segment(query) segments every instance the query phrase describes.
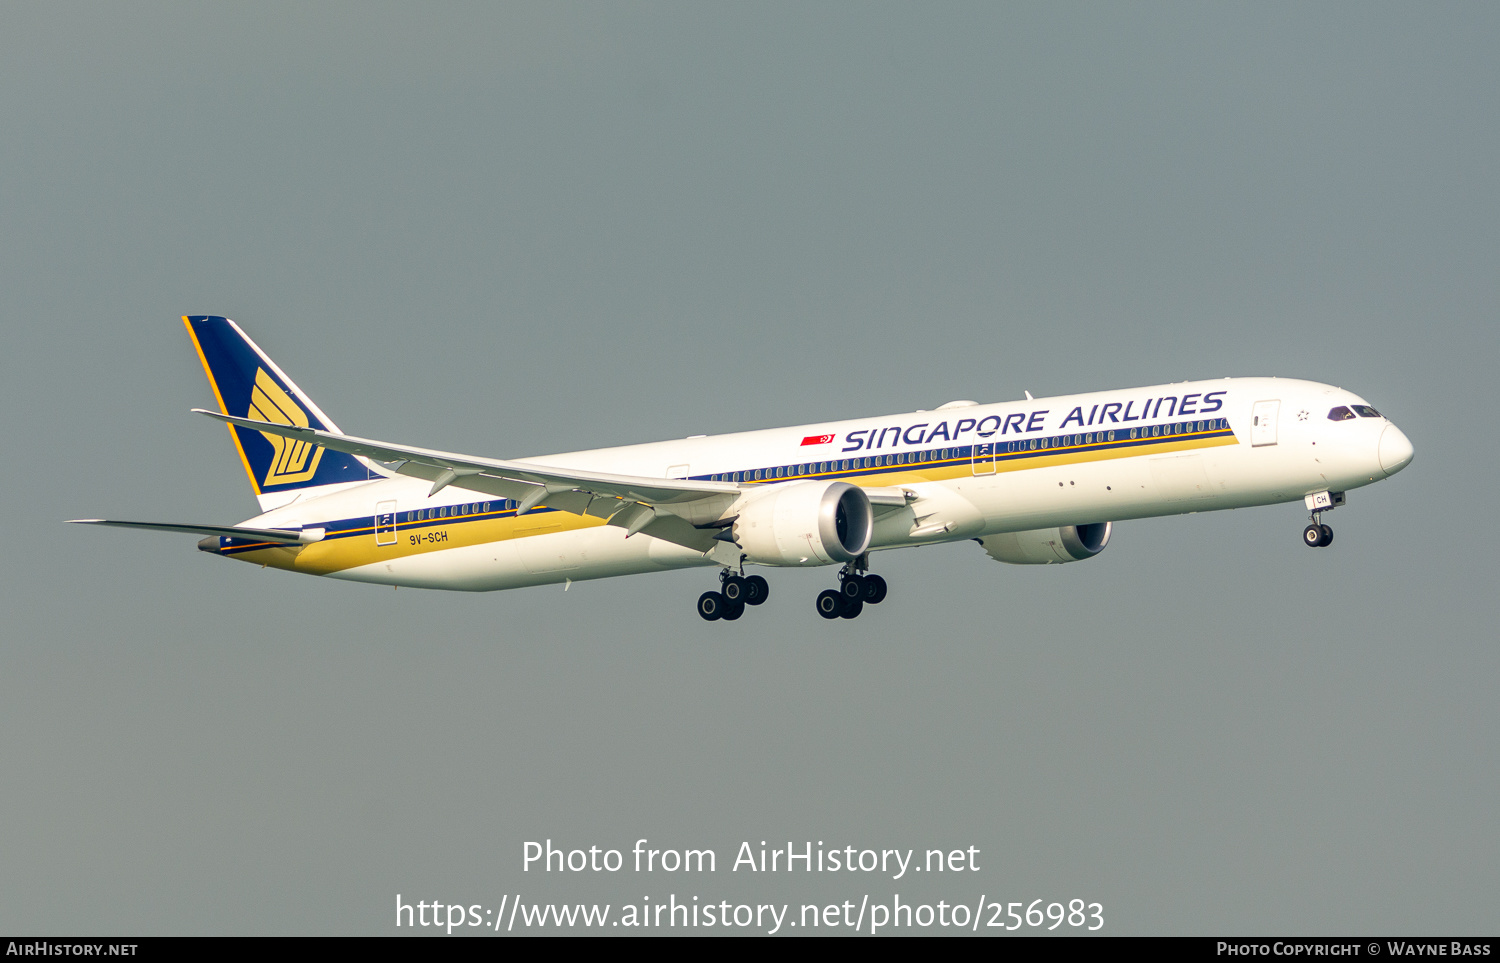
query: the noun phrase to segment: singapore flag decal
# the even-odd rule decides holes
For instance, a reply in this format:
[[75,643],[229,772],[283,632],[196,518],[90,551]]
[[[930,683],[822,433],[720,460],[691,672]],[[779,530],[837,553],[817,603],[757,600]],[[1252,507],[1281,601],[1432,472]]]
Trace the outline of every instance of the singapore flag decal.
[[801,446],[820,445],[828,444],[834,441],[835,435],[831,434],[807,436],[802,439]]

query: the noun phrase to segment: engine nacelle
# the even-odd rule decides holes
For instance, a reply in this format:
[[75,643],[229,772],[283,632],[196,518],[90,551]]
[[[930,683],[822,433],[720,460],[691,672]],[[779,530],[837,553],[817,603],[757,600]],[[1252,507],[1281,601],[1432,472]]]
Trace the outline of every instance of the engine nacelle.
[[734,539],[752,562],[771,565],[814,565],[848,562],[867,551],[873,528],[873,510],[863,490],[846,482],[806,481],[770,485],[746,495],[738,507],[738,517],[733,526]]
[[1058,564],[1088,559],[1097,555],[1107,546],[1112,529],[1112,522],[1097,523],[986,536],[979,540],[989,555],[1000,561],[1013,564]]

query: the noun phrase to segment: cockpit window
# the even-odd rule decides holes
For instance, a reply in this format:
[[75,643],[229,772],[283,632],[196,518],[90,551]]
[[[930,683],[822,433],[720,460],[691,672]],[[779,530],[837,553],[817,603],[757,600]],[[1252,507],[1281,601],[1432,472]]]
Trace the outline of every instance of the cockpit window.
[[1355,418],[1354,414],[1347,406],[1339,406],[1329,410],[1328,419],[1332,421],[1340,421],[1351,420]]
[[1354,405],[1352,407],[1355,413],[1362,417],[1373,418],[1377,418],[1382,416],[1374,408],[1367,405]]

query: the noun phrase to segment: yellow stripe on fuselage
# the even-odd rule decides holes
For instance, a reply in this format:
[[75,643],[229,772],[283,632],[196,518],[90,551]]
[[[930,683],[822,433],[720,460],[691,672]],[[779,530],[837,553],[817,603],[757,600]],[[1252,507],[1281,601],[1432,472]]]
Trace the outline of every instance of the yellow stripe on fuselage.
[[512,511],[500,517],[454,517],[402,524],[397,530],[395,544],[377,544],[375,528],[369,527],[328,533],[326,539],[303,546],[277,546],[235,553],[232,557],[287,570],[322,575],[370,564],[451,549],[595,527],[605,524],[603,519],[557,511],[534,511],[517,518]]
[[[607,523],[602,518],[559,511],[536,511],[517,517],[512,509],[496,517],[496,513],[399,523],[394,544],[377,544],[375,529],[370,526],[331,532],[321,541],[302,546],[269,545],[250,551],[236,551],[232,558],[292,571],[324,575],[366,565],[450,549],[597,527]],[[855,475],[850,471],[817,473],[748,483],[762,485],[809,479],[846,480],[861,487],[889,487],[976,477],[991,477],[997,474],[1239,444],[1234,436],[1207,437],[1180,435],[1152,439],[1149,443],[1091,451],[1059,449],[1052,453],[1003,452],[996,455],[994,471],[975,476],[972,461],[889,466],[890,471]]]

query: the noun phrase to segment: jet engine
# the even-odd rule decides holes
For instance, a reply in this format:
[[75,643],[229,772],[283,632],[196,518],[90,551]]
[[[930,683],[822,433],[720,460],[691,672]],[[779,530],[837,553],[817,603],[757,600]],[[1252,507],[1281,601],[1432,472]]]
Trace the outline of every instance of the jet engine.
[[1088,559],[1097,555],[1107,546],[1113,523],[1104,522],[985,536],[978,540],[990,556],[1000,561],[1013,564],[1059,564]]
[[863,554],[869,546],[873,527],[873,510],[864,490],[845,482],[805,481],[770,485],[746,495],[737,507],[739,512],[732,531],[736,542],[752,562],[770,565],[798,566],[848,562]]

